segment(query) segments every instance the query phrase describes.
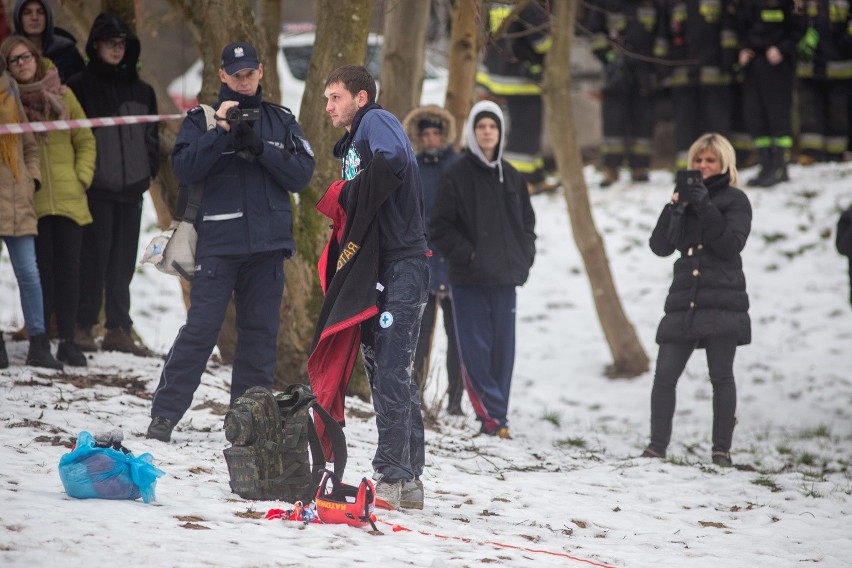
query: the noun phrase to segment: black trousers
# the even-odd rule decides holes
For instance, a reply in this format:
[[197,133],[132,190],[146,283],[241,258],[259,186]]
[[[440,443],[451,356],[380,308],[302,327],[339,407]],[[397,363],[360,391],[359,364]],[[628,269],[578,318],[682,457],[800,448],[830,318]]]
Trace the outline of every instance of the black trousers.
[[[713,393],[712,451],[730,451],[736,418],[736,389],[733,372],[733,363],[737,345],[737,339],[722,336],[704,339],[704,343]],[[671,438],[673,420],[676,402],[676,386],[689,358],[697,346],[694,342],[660,344],[655,375],[651,397],[651,441],[648,447],[663,456]]]
[[105,325],[108,329],[121,328],[130,329],[133,323],[130,314],[130,284],[136,268],[142,209],[142,201],[127,203],[89,197],[88,202],[94,222],[83,229],[83,245],[81,253],[80,282],[80,299],[77,320],[82,327],[89,327],[97,324],[101,306],[105,303]]
[[730,86],[688,86],[673,88],[672,93],[673,114],[676,126],[676,147],[679,159],[685,159],[689,148],[696,139],[704,133],[713,132],[719,133],[726,137],[730,135],[732,115],[731,109],[732,99],[732,94]]
[[777,65],[771,65],[763,55],[758,55],[746,66],[743,88],[743,102],[744,116],[749,133],[754,137],[763,137],[778,138],[791,136],[792,89],[794,73],[792,61],[786,59]]
[[603,92],[602,115],[604,142],[602,150],[604,165],[610,167],[620,167],[626,158],[629,168],[646,168],[650,167],[653,138],[653,133],[655,114],[655,98],[653,94],[643,95],[636,92],[605,91]]
[[808,154],[818,159],[840,160],[848,144],[847,132],[848,128],[848,116],[847,99],[850,92],[850,81],[809,79],[800,79],[798,85],[798,104],[800,119],[800,145],[802,153]]
[[67,217],[56,215],[49,215],[38,219],[38,235],[35,240],[37,261],[41,280],[45,319],[45,325],[49,326],[51,313],[56,313],[59,339],[73,342],[78,309],[80,285],[80,261],[83,227]]
[[508,113],[509,129],[503,155],[523,175],[525,180],[530,183],[538,183],[544,180],[543,163],[541,152],[541,141],[543,122],[543,103],[540,95],[506,96],[506,105]]
[[379,297],[379,315],[361,323],[361,351],[372,392],[378,438],[376,452],[372,461],[373,468],[387,481],[410,480],[421,475],[425,464],[425,437],[418,386],[411,374],[422,314],[427,301],[430,272],[425,255],[389,262],[380,268],[379,281],[385,286]]
[[439,305],[443,314],[444,327],[448,340],[446,363],[448,382],[448,409],[459,409],[464,389],[461,377],[460,363],[453,316],[452,300],[449,296],[439,299],[437,295],[430,293],[427,302],[421,321],[420,330],[415,356],[413,373],[416,381],[420,388],[421,394],[429,374],[430,359],[438,310]]

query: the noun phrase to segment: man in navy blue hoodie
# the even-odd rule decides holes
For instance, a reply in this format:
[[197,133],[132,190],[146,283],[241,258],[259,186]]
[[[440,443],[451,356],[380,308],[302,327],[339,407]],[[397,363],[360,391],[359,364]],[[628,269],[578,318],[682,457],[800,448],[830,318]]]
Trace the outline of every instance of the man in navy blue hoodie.
[[419,478],[425,462],[424,431],[420,408],[419,388],[412,376],[412,367],[422,314],[427,300],[429,277],[422,187],[415,156],[399,120],[375,103],[377,89],[374,79],[363,66],[346,65],[333,71],[325,81],[326,110],[336,128],[346,128],[347,132],[335,145],[334,156],[342,160],[342,176],[349,181],[370,168],[374,156],[380,153],[401,184],[381,205],[376,216],[379,232],[378,315],[361,324],[361,350],[372,389],[378,435],[377,451],[372,461],[379,505],[391,508],[423,508],[423,489]]
[[[232,294],[235,300],[238,338],[232,372],[231,403],[251,387],[273,388],[281,301],[284,288],[284,260],[295,251],[290,193],[302,190],[313,176],[314,156],[293,115],[283,107],[263,101],[260,83],[264,71],[254,47],[245,42],[234,42],[224,48],[219,73],[221,84],[216,111],[216,127],[208,130],[205,115],[200,107],[190,110],[177,137],[172,155],[174,173],[187,185],[205,183],[195,222],[197,232],[196,267],[186,324],[182,326],[167,357],[154,396],[147,437],[169,442],[173,428],[189,408],[217,339]],[[231,109],[259,109],[258,119],[230,122],[226,119]]]

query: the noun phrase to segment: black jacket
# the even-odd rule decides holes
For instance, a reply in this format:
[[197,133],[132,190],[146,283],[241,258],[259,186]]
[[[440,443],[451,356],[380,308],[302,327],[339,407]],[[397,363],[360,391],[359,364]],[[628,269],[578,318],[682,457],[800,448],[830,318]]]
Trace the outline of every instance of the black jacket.
[[[45,28],[41,38],[43,55],[48,58],[56,65],[62,84],[66,83],[69,78],[85,69],[85,63],[76,46],[77,41],[71,33],[59,27],[55,27],[50,2],[36,0],[41,4],[45,12]],[[21,12],[24,5],[33,0],[17,0],[13,10],[13,18],[16,34],[24,36],[21,18]]]
[[526,281],[535,256],[535,218],[524,179],[507,161],[502,162],[504,182],[500,183],[498,170],[487,166],[468,150],[462,158],[448,168],[440,184],[428,228],[431,242],[449,258],[449,282],[455,285],[521,285]]
[[593,8],[589,8],[585,24],[592,36],[591,48],[595,56],[603,63],[605,72],[604,90],[612,92],[638,92],[644,95],[652,91],[656,84],[654,65],[649,60],[653,56],[659,28],[660,9],[657,0],[600,0]]
[[662,84],[672,87],[703,85],[715,86],[730,84],[739,49],[734,4],[729,0],[723,0],[715,2],[685,2],[681,0],[663,0],[663,10],[658,41],[655,54],[666,58],[676,65],[660,65],[658,69],[666,76]]
[[792,60],[798,42],[805,33],[805,21],[803,15],[799,14],[796,8],[796,0],[741,0],[736,10],[739,30],[740,48],[750,49],[758,55],[763,55],[768,48],[772,46],[777,47],[786,60]]
[[682,254],[674,263],[673,279],[664,307],[665,314],[658,327],[656,338],[657,343],[696,341],[702,346],[701,339],[722,335],[736,337],[739,346],[751,342],[750,318],[748,314],[749,302],[740,254],[744,247],[751,228],[752,212],[750,202],[743,191],[730,185],[730,176],[726,173],[706,179],[712,206],[700,217],[690,205],[685,206],[682,218],[684,231],[670,243],[669,230],[674,210],[682,205],[666,204],[650,237],[650,247],[656,255],[664,257],[677,250]]
[[[94,22],[86,46],[89,62],[86,69],[69,79],[68,84],[80,102],[88,118],[157,114],[157,104],[155,94],[151,86],[139,79],[136,69],[140,52],[140,42],[116,16],[109,14],[99,14]],[[133,125],[98,127],[92,129],[97,143],[96,173],[87,195],[98,198],[126,202],[140,201],[159,169],[159,139],[157,122]],[[124,57],[118,66],[108,65],[101,60],[94,48],[94,41],[122,36],[128,42]]]
[[804,12],[807,26],[817,32],[819,38],[812,57],[800,50],[797,62],[797,77],[811,79],[845,80],[852,79],[852,12],[848,1],[838,3],[828,0],[804,0]]

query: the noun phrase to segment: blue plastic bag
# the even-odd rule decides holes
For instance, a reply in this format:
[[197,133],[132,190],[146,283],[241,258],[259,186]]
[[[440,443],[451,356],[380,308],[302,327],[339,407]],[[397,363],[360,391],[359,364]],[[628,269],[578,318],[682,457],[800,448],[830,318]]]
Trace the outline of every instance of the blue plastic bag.
[[138,457],[111,447],[99,447],[90,433],[83,431],[78,435],[76,449],[62,456],[59,463],[59,474],[66,492],[69,496],[82,499],[91,498],[114,499],[137,499],[141,497],[146,504],[155,499],[155,488],[157,479],[166,473],[152,465],[153,455],[146,453]]

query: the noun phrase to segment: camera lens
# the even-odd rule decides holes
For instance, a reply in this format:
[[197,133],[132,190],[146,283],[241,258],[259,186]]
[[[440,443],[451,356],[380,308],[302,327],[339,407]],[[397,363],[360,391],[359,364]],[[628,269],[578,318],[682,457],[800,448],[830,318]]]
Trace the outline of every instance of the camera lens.
[[230,107],[226,113],[226,120],[230,123],[237,122],[240,120],[241,112],[238,107]]

